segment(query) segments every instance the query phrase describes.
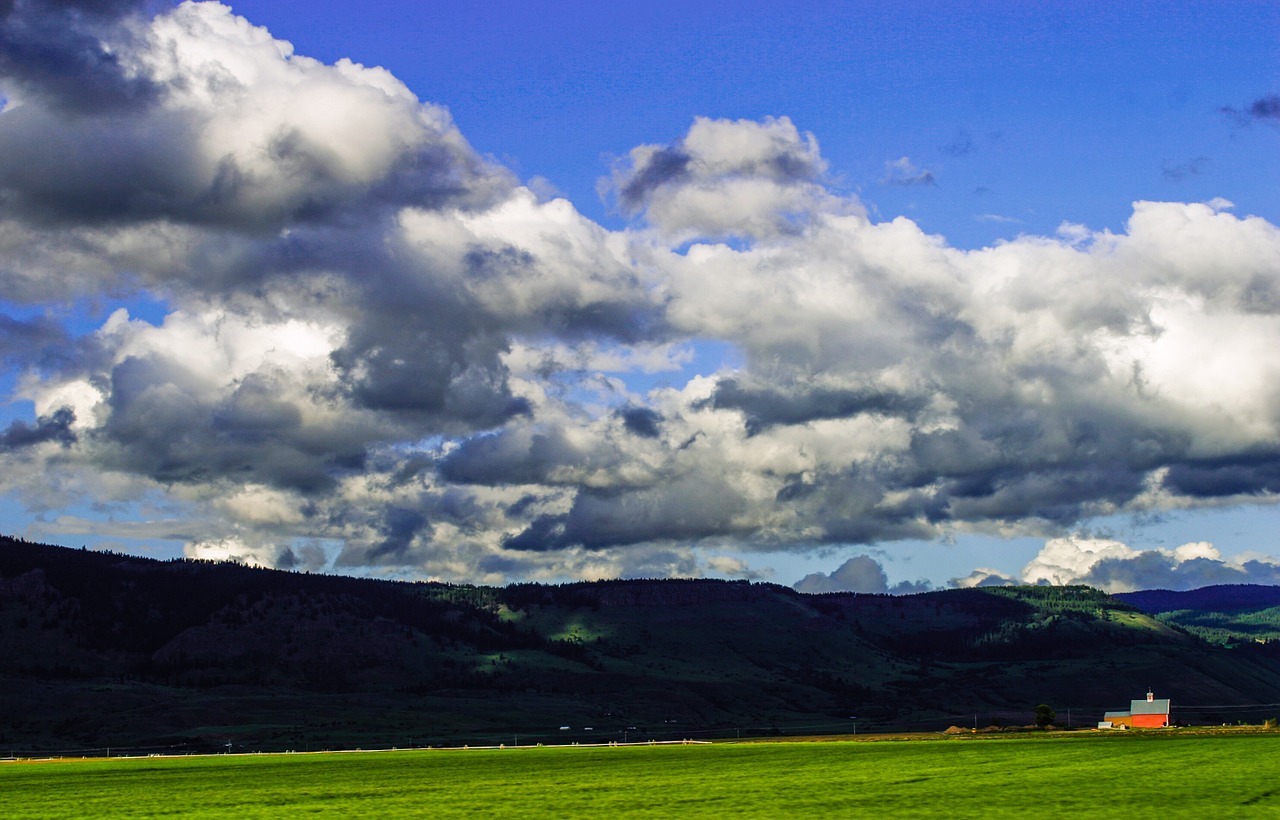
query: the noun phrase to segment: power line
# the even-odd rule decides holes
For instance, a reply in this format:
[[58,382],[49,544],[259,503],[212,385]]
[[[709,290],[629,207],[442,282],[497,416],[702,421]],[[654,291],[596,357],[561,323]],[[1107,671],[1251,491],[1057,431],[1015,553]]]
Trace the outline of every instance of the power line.
[[1179,703],[1175,705],[1177,709],[1184,710],[1215,710],[1238,709],[1242,710],[1268,708],[1276,708],[1280,707],[1280,703],[1274,703],[1243,705],[1236,704],[1232,705],[1185,705]]

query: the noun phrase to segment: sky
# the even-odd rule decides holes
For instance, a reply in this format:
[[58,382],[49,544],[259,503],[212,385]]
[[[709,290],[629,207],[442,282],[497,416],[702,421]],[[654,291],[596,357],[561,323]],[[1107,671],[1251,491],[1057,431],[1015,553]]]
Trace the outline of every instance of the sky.
[[141,0],[7,0],[0,16],[0,531],[38,541],[149,555],[214,559],[320,572],[488,584],[622,577],[719,577],[774,581],[809,591],[903,592],[991,583],[1088,583],[1110,590],[1280,581],[1280,49],[1280,3],[728,3],[316,2],[170,3]]

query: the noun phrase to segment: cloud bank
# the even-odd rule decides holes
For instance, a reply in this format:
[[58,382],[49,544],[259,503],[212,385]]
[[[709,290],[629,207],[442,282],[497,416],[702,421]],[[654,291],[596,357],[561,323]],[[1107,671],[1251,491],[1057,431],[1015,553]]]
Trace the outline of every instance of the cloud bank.
[[1192,542],[1170,549],[1137,550],[1117,540],[1074,536],[1049,539],[1042,550],[1022,571],[1019,578],[1008,577],[992,570],[977,570],[967,578],[953,579],[952,585],[964,587],[1017,584],[1043,584],[1056,585],[1083,584],[1114,593],[1150,589],[1188,590],[1218,584],[1280,584],[1280,562],[1268,556],[1249,555],[1227,558],[1211,543]]
[[[757,121],[699,118],[668,143],[636,147],[603,183],[630,225],[607,231],[562,199],[544,199],[470,145],[441,106],[421,101],[389,72],[344,60],[326,66],[216,3],[186,3],[151,17],[142,3],[12,3],[0,9],[0,290],[17,310],[0,321],[0,354],[37,416],[0,432],[0,488],[61,531],[122,532],[123,526],[66,513],[85,503],[138,518],[130,531],[183,539],[190,555],[469,581],[683,575],[718,570],[722,549],[799,550],[980,532],[1057,534],[1095,515],[1274,499],[1280,483],[1280,229],[1260,217],[1234,215],[1230,203],[1136,203],[1122,233],[1075,226],[974,251],[957,250],[904,217],[880,223],[830,181],[817,139],[782,116]],[[157,324],[120,310],[86,334],[55,320],[69,302],[132,294],[166,305]],[[933,175],[904,158],[885,167],[889,184],[929,184]],[[689,366],[710,344],[733,353],[718,369]],[[841,583],[859,567],[847,567],[814,584]],[[657,372],[659,387],[635,387]]]

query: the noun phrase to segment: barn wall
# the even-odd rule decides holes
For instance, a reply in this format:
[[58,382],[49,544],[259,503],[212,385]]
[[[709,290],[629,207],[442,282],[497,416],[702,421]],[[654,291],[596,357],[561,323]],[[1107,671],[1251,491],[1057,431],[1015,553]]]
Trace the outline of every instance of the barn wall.
[[1133,715],[1131,725],[1135,727],[1154,728],[1162,727],[1168,725],[1168,715],[1162,714],[1152,714],[1150,715]]

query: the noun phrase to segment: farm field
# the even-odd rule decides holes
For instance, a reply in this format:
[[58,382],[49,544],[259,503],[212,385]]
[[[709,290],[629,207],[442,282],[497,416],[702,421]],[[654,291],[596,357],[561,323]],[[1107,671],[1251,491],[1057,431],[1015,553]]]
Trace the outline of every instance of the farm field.
[[1091,817],[1261,817],[1280,813],[1280,789],[1275,776],[1280,734],[1080,734],[1072,736],[978,737],[872,742],[841,741],[660,746],[490,749],[24,762],[0,764],[0,815],[7,818],[130,817],[431,816],[435,817],[576,816],[852,816],[870,813],[917,817],[1053,816],[1069,813]]

